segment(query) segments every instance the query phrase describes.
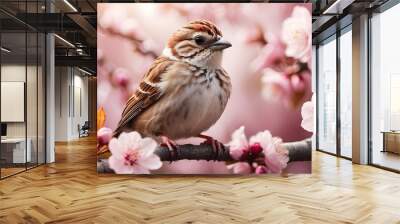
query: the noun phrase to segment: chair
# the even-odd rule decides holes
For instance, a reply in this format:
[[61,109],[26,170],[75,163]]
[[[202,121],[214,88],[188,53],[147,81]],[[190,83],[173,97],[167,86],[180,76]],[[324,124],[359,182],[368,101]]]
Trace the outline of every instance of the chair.
[[90,125],[89,121],[85,121],[85,122],[80,128],[80,125],[78,125],[79,138],[83,137],[87,137],[89,135]]

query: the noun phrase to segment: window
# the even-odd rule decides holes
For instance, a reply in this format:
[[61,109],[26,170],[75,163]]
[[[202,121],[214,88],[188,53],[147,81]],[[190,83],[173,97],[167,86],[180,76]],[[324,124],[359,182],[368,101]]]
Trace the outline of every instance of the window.
[[317,90],[318,98],[318,145],[318,149],[324,151],[332,153],[336,153],[336,75],[336,35],[331,38],[325,43],[319,46],[318,51],[318,92]]
[[371,22],[371,76],[370,119],[372,123],[370,127],[370,135],[372,143],[370,154],[370,159],[373,164],[397,170],[400,170],[400,105],[399,101],[400,91],[400,69],[398,57],[400,50],[400,46],[398,42],[400,38],[400,32],[393,27],[398,27],[398,21],[400,21],[400,5],[397,5],[381,13],[373,15]]
[[340,38],[340,154],[345,157],[352,158],[352,38],[351,25],[342,31]]

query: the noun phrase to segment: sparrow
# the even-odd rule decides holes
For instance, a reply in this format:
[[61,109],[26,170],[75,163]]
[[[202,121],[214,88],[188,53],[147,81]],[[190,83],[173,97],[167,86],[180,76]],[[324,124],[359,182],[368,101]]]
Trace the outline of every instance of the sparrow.
[[205,138],[207,142],[212,144],[217,151],[222,146],[211,137],[201,134],[215,124],[222,114],[227,104],[231,90],[231,82],[227,73],[221,66],[222,55],[224,50],[232,46],[230,42],[223,40],[221,31],[211,22],[204,20],[197,20],[189,23],[179,29],[171,35],[162,53],[154,62],[142,79],[137,89],[127,102],[117,127],[114,132],[114,138],[124,131],[136,131],[145,136],[159,139],[171,149],[176,149],[175,140],[192,137]]

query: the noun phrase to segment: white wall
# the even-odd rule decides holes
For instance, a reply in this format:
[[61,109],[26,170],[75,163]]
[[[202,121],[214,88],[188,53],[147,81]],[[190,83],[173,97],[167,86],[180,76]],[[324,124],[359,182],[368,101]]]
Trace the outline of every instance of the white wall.
[[[36,86],[36,80],[32,80],[31,76],[33,73],[36,78],[36,67],[32,66],[19,65],[15,64],[7,64],[1,66],[1,81],[6,81],[15,82],[13,81],[22,82],[26,83],[25,76],[28,71],[28,82],[29,86]],[[36,130],[36,122],[37,118],[36,111],[37,102],[36,95],[36,87],[34,88],[27,88],[27,106],[30,106],[30,108],[27,108],[27,118],[29,123],[28,126],[28,138],[31,130]],[[8,137],[25,137],[25,130],[26,122],[7,122],[7,133]],[[2,108],[2,110],[7,110],[7,108]],[[34,111],[35,113],[31,112]]]
[[69,117],[68,109],[69,105],[68,104],[69,97],[68,95],[69,89],[68,91],[70,81],[69,72],[69,68],[65,67],[56,67],[55,70],[55,141],[68,141],[68,115]]
[[[76,68],[68,67],[56,67],[56,76],[55,107],[55,124],[56,128],[55,141],[70,141],[79,138],[78,125],[83,125],[88,119],[88,78]],[[80,105],[82,111],[80,112]]]
[[[8,64],[10,65],[2,65],[1,68],[1,81],[14,81],[25,82],[25,79],[26,69],[25,65],[14,65]],[[23,122],[10,122],[12,123],[7,123],[7,136],[10,137],[25,137],[25,123]],[[6,108],[1,108],[1,110],[6,110]],[[30,70],[29,67],[28,70]]]

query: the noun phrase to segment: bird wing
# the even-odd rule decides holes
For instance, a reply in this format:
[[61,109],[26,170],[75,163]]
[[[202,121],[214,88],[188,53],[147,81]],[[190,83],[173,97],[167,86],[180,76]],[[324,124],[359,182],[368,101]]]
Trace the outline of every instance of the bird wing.
[[156,102],[162,97],[163,93],[158,84],[161,80],[161,76],[167,72],[169,67],[174,62],[164,57],[160,57],[154,61],[153,65],[145,75],[142,80],[138,88],[132,97],[128,100],[122,113],[122,117],[118,124],[118,126],[114,132],[115,137],[119,135],[125,127],[137,118],[141,114],[152,105]]

